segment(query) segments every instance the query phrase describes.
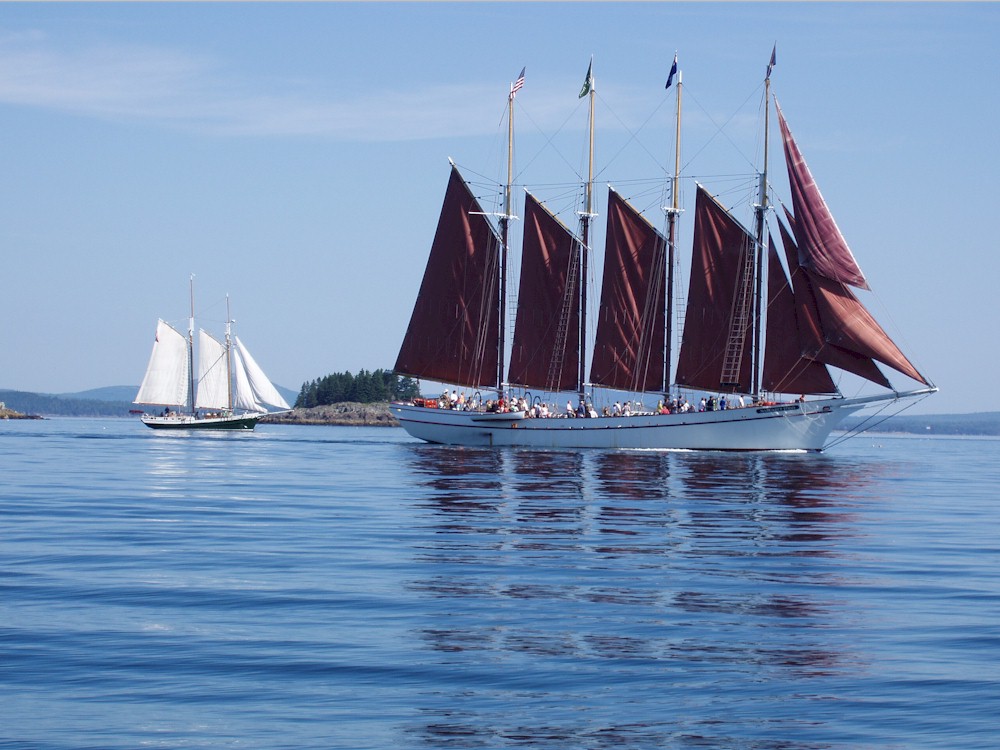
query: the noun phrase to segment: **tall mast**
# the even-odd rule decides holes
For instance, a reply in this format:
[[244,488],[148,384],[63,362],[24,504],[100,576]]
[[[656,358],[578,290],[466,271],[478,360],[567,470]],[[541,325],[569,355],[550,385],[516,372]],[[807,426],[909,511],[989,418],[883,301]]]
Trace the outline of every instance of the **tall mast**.
[[756,397],[760,395],[760,378],[764,353],[763,334],[763,296],[762,289],[764,270],[763,264],[767,252],[766,215],[768,204],[767,188],[769,127],[770,73],[774,63],[774,51],[770,62],[765,80],[765,116],[763,162],[763,168],[760,176],[759,199],[755,208],[755,268],[756,274],[754,308],[754,341],[752,363],[752,395]]
[[232,372],[233,374],[231,351],[232,347],[231,338],[231,326],[232,322],[230,310],[230,299],[228,294],[226,295],[227,309],[227,318],[225,330],[225,343],[226,365],[228,396],[228,408],[231,413],[233,410],[233,383]]
[[[671,206],[668,210],[668,238],[666,278],[666,295],[667,305],[665,325],[665,355],[663,393],[668,398],[672,380],[671,375],[673,320],[674,311],[673,306],[674,275],[677,219],[680,212],[679,203],[679,185],[681,125],[682,75],[678,70],[676,94],[675,162],[672,183],[672,199]],[[674,63],[676,67],[676,54]]]
[[498,350],[498,367],[497,372],[498,398],[503,396],[505,365],[507,298],[507,270],[509,246],[509,225],[512,217],[511,206],[513,171],[513,121],[515,93],[523,82],[524,71],[522,71],[518,81],[512,84],[508,101],[508,133],[507,176],[504,194],[504,207],[503,214],[500,218],[501,242],[501,253],[499,273],[500,303]]
[[190,413],[194,414],[195,410],[195,382],[194,359],[194,301],[193,286],[194,274],[191,274],[189,283],[190,291],[190,311],[188,331],[189,398]]
[[587,315],[587,283],[590,221],[593,215],[593,194],[594,145],[595,89],[592,70],[593,57],[587,73],[586,92],[589,96],[589,137],[588,160],[588,177],[585,189],[585,209],[581,216],[580,270],[579,281],[580,288],[579,339],[579,363],[578,383],[580,400],[585,400]]

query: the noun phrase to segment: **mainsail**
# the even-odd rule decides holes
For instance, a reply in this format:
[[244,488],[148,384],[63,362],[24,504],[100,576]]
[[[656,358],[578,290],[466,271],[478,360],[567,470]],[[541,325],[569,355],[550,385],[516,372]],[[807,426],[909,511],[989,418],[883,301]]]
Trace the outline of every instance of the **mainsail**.
[[202,329],[199,330],[198,372],[196,384],[196,396],[195,407],[201,409],[225,409],[230,407],[230,384],[228,360],[226,346]]
[[530,194],[526,194],[525,203],[524,232],[518,304],[508,378],[509,384],[552,391],[575,390],[577,386],[579,339],[579,279],[577,239],[560,221]]
[[737,383],[723,383],[727,352],[742,274],[755,243],[753,238],[714,197],[699,185],[696,200],[692,263],[683,339],[678,359],[676,379],[677,384],[716,392],[724,390],[746,393],[751,391],[752,369],[751,344],[752,332],[748,326],[743,335],[740,356],[733,370],[737,376]]
[[157,326],[154,344],[145,375],[134,402],[138,404],[183,406],[190,404],[190,362],[189,343],[187,338],[167,323],[160,319]]
[[394,369],[400,374],[470,387],[493,387],[497,385],[498,349],[500,317],[499,284],[499,260],[500,240],[474,195],[453,165],[430,255],[410,321]]
[[592,384],[629,391],[662,391],[664,387],[664,362],[666,285],[665,281],[666,239],[648,221],[614,190],[609,190],[608,212],[603,283],[590,378]]

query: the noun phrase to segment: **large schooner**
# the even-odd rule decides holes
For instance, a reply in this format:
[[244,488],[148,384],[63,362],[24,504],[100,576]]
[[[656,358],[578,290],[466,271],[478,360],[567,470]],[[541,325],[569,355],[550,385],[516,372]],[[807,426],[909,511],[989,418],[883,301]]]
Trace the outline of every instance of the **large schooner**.
[[[787,274],[768,230],[767,132],[770,112],[773,53],[764,82],[765,146],[752,232],[702,185],[697,185],[690,277],[681,343],[673,373],[671,351],[676,230],[679,212],[681,75],[676,82],[677,131],[674,168],[666,236],[615,190],[609,188],[603,282],[587,379],[587,272],[593,177],[594,92],[591,63],[581,96],[589,96],[589,167],[578,236],[530,193],[525,194],[521,269],[509,366],[505,327],[508,232],[511,210],[514,98],[524,76],[512,85],[508,101],[508,159],[503,211],[495,226],[453,163],[426,270],[395,367],[396,373],[477,391],[460,409],[448,399],[393,403],[390,408],[410,435],[429,442],[463,445],[731,450],[823,450],[846,416],[868,407],[908,402],[938,390],[907,359],[850,289],[869,286],[830,212],[775,100],[793,203],[778,222]],[[597,416],[586,402],[593,388],[659,395],[658,408]],[[838,390],[829,366],[851,373],[886,389],[878,394],[847,398]],[[566,414],[540,419],[534,406],[542,399],[558,402],[568,393],[577,394],[580,418],[569,402]],[[909,390],[895,389],[878,365],[884,365],[916,382]],[[478,389],[496,392],[496,398],[484,403]],[[667,87],[676,72],[676,56]]]
[[291,408],[266,376],[238,337],[233,335],[228,299],[224,341],[220,341],[203,329],[199,329],[197,368],[195,370],[193,276],[191,282],[191,310],[187,337],[161,318],[158,322],[155,339],[147,370],[134,402],[138,404],[164,406],[159,414],[143,413],[141,422],[154,429],[173,430],[207,429],[214,430],[253,430],[259,419],[269,413],[269,406],[285,411]]

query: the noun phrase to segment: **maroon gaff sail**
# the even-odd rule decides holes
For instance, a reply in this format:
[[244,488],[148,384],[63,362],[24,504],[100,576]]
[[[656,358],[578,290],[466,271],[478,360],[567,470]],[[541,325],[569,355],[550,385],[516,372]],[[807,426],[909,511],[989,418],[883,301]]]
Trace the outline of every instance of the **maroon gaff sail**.
[[778,105],[775,101],[782,137],[796,223],[794,230],[802,266],[829,279],[864,289],[869,288],[864,276],[840,231],[795,141]]
[[769,239],[767,324],[762,382],[763,389],[776,393],[793,393],[815,395],[828,395],[837,393],[837,389],[826,367],[819,362],[803,356],[801,325],[797,314],[795,296],[784,270],[781,266],[773,241]]
[[793,268],[792,281],[798,303],[799,287],[811,302],[798,307],[800,311],[807,309],[813,318],[813,333],[803,339],[803,354],[808,357],[852,372],[890,389],[892,385],[873,362],[878,361],[925,385],[931,385],[912,364],[845,283],[825,276],[807,265],[806,255],[796,241],[802,231],[797,216],[793,217],[786,209],[786,214],[794,240],[787,233],[782,224],[781,231],[789,266]]
[[749,393],[751,380],[751,328],[747,329],[743,342],[743,352],[738,369],[738,385],[728,384],[723,388],[722,380],[727,346],[731,333],[734,305],[746,252],[752,252],[755,242],[752,236],[699,184],[697,192],[694,228],[693,253],[683,339],[678,360],[676,382],[681,385],[713,391],[723,390]]
[[[891,384],[868,353],[858,351],[852,348],[840,346],[833,342],[831,334],[850,323],[850,316],[844,320],[838,319],[837,310],[821,303],[824,296],[824,288],[840,288],[853,298],[846,286],[823,277],[798,264],[799,252],[792,236],[779,221],[779,225],[792,280],[802,353],[804,357],[850,372],[890,389]],[[794,219],[785,212],[794,233]],[[855,298],[858,307],[867,315]]]
[[552,392],[578,389],[579,351],[579,297],[578,240],[562,223],[530,194],[526,194],[521,267],[518,301],[508,378],[511,385],[542,389]]
[[499,259],[500,239],[457,169],[453,166],[430,254],[413,312],[394,368],[397,373],[469,387],[494,387],[498,386],[499,305]]
[[664,387],[664,368],[666,285],[664,276],[666,259],[666,239],[626,201],[613,190],[609,192],[607,233],[602,293],[599,310],[590,378],[592,384],[629,391],[662,391]]

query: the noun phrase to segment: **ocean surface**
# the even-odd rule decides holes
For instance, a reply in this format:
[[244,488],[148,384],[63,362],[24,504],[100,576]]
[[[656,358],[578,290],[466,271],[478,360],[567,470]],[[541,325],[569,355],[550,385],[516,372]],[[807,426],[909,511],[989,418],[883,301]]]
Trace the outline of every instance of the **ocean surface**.
[[688,748],[997,748],[1000,736],[1000,440],[868,436],[852,439],[823,454],[727,454],[641,451],[459,449],[421,444],[397,429],[262,425],[249,434],[161,434],[126,419],[0,422],[0,748],[59,750],[158,748]]

